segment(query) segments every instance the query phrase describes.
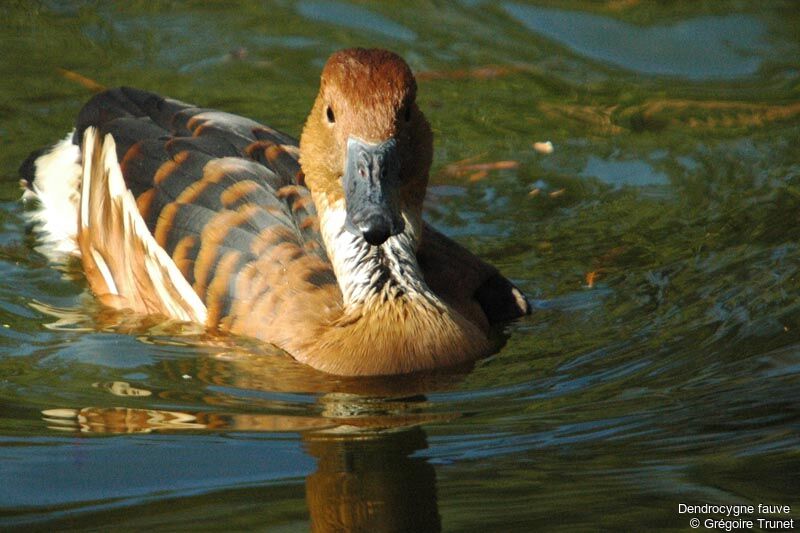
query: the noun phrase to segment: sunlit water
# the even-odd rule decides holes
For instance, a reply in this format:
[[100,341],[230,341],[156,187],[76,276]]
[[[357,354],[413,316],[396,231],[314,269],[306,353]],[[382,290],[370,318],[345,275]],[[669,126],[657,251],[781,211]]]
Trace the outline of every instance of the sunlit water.
[[[0,527],[51,528],[331,530],[644,530],[657,527],[686,530],[693,515],[679,513],[679,504],[779,504],[793,508],[781,517],[800,519],[800,10],[791,2],[549,2],[353,3],[306,1],[180,7],[142,3],[73,2],[0,4],[0,170],[5,178],[0,186]],[[15,169],[28,152],[64,136],[90,91],[60,72],[68,70],[107,86],[132,85],[253,117],[297,135],[315,93],[320,66],[331,51],[352,45],[384,46],[402,53],[419,75],[419,100],[435,129],[437,153],[426,213],[431,222],[498,266],[532,297],[534,314],[507,327],[505,347],[473,367],[421,376],[376,380],[339,379],[308,370],[268,347],[239,339],[215,338],[186,326],[109,313],[92,301],[77,265],[50,266],[23,220]],[[532,146],[549,139],[556,149],[548,156]]]

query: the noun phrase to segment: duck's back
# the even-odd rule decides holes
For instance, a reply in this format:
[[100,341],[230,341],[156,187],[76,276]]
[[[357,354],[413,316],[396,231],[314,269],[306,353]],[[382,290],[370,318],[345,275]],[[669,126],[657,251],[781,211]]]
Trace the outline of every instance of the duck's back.
[[[95,154],[112,138],[125,187],[133,194],[137,210],[158,246],[148,249],[125,231],[116,231],[120,225],[112,219],[126,219],[104,204],[114,204],[99,191],[85,210],[98,216],[95,224],[77,232],[90,286],[105,303],[141,312],[171,314],[171,309],[180,303],[162,301],[182,298],[179,291],[165,292],[163,286],[171,283],[149,280],[153,267],[136,262],[139,255],[151,255],[163,265],[172,261],[205,308],[205,314],[188,314],[190,318],[202,317],[209,326],[265,337],[272,327],[284,331],[291,329],[279,326],[281,321],[303,322],[298,294],[317,294],[329,308],[341,303],[337,283],[321,241],[314,205],[307,188],[303,186],[295,141],[289,136],[239,116],[201,108],[135,89],[117,88],[96,95],[81,109],[72,140],[87,154],[84,138],[87,129],[97,144]],[[167,254],[160,257],[150,251],[160,247]],[[84,171],[84,181],[93,174]],[[91,164],[95,171],[103,165]]]
[[259,229],[276,224],[296,229],[303,238],[319,244],[319,232],[305,231],[301,227],[305,217],[316,215],[308,190],[303,186],[296,140],[283,133],[237,115],[197,107],[140,90],[124,87],[106,91],[93,97],[80,111],[73,136],[73,144],[80,145],[86,128],[95,127],[102,138],[111,133],[115,141],[117,157],[126,186],[131,190],[151,233],[164,232],[173,240],[182,235],[178,228],[157,227],[159,218],[167,208],[184,214],[177,219],[201,232],[205,225],[200,222],[222,211],[240,209],[245,206],[260,206]]

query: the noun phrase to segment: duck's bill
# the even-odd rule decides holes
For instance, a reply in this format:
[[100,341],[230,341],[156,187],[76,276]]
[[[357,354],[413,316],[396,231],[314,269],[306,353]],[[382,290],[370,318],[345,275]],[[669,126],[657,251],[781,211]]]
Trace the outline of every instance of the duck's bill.
[[354,137],[349,137],[347,145],[347,156],[345,173],[343,179],[347,216],[347,230],[361,236],[371,245],[378,246],[382,244],[390,237],[403,231],[405,226],[398,207],[399,165],[396,140],[392,139],[376,144],[370,143]]

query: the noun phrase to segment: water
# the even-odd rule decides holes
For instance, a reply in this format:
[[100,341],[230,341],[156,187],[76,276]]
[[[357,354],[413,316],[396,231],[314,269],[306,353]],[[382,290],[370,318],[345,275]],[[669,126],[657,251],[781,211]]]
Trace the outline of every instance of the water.
[[[793,2],[572,2],[327,3],[317,1],[173,5],[145,2],[11,2],[0,5],[0,174],[0,527],[32,529],[181,529],[298,531],[352,528],[469,531],[688,529],[690,517],[724,519],[720,514],[679,513],[679,504],[788,505],[792,511],[772,517],[800,517],[800,74],[800,11]],[[252,117],[297,135],[316,91],[320,66],[331,51],[353,45],[390,47],[405,56],[420,78],[419,101],[434,126],[437,152],[425,214],[432,223],[498,266],[532,297],[535,312],[505,328],[506,343],[498,353],[470,368],[402,378],[362,380],[329,377],[303,367],[264,346],[108,312],[91,300],[77,264],[50,266],[23,220],[15,169],[29,151],[63,136],[90,91],[64,75],[62,68],[108,86],[130,84]],[[556,149],[549,155],[534,151],[532,143],[550,140]],[[470,169],[469,164],[514,161],[494,170]],[[739,518],[770,518],[757,511]]]

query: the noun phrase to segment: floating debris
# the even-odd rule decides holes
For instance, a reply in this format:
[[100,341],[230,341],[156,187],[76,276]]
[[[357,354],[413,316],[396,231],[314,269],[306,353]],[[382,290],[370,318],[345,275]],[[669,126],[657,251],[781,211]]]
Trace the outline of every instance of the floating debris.
[[572,123],[582,124],[591,133],[607,135],[614,135],[622,133],[626,130],[614,122],[614,117],[620,106],[616,104],[609,106],[587,105],[580,105],[546,101],[539,103],[538,108],[540,113],[546,118],[550,120],[562,121],[566,120]]
[[542,141],[533,143],[533,147],[536,152],[542,154],[549,154],[553,153],[554,149],[553,145],[551,141],[547,141],[541,142]]
[[476,182],[481,180],[488,176],[488,171],[486,170],[478,170],[480,171],[474,173],[469,176],[469,181],[472,182]]
[[506,160],[493,162],[479,163],[473,163],[467,164],[467,161],[474,160],[474,158],[448,164],[444,170],[445,174],[458,177],[470,175],[470,181],[476,181],[485,178],[487,173],[494,170],[504,170],[518,168],[519,162],[511,160]]
[[93,92],[100,92],[106,89],[106,87],[91,79],[73,71],[62,68],[57,68],[58,72],[65,78],[76,83]]

